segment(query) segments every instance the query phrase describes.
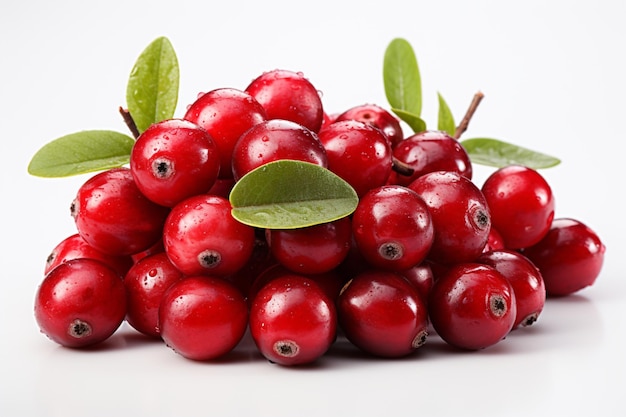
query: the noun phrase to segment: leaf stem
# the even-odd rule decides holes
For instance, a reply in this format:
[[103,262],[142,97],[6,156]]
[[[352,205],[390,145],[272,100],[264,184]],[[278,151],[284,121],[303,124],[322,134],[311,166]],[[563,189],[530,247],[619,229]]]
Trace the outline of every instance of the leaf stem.
[[121,106],[119,108],[119,112],[121,115],[125,123],[131,132],[134,138],[137,139],[140,135],[140,133],[137,127],[133,118],[129,111]]
[[467,130],[469,123],[479,104],[484,97],[483,93],[479,91],[474,96],[467,110],[465,115],[456,129],[455,133],[454,138],[459,139],[463,133]]
[[392,169],[399,174],[405,176],[410,176],[414,173],[414,169],[412,168],[407,164],[402,161],[398,160],[396,157],[392,157]]

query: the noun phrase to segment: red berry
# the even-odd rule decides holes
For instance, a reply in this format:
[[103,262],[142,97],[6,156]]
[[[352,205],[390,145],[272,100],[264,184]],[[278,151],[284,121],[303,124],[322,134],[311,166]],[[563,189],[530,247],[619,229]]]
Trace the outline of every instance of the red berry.
[[399,273],[415,287],[425,304],[427,304],[429,295],[435,280],[434,274],[430,264],[423,262]]
[[554,219],[549,230],[542,240],[530,247],[526,248],[523,252],[539,269],[542,275],[548,296],[563,296],[571,294],[594,284],[602,268],[605,251],[605,246],[593,230],[578,220],[567,218]]
[[324,167],[329,166],[326,152],[315,133],[307,128],[290,121],[277,119],[273,119],[256,125],[241,136],[234,147],[233,154],[232,168],[234,177],[237,180],[250,171],[267,163],[279,160],[287,159],[308,162]]
[[379,187],[371,190],[361,198],[354,213],[352,221],[354,239],[359,250],[367,262],[376,267],[397,271],[405,270],[418,264],[424,260],[432,245],[434,237],[434,227],[428,207],[419,195],[410,189],[401,186],[390,185]]
[[395,273],[384,271],[369,271],[357,275],[343,288],[338,298],[337,307],[340,325],[348,340],[364,351],[374,355],[386,357],[400,357],[410,354],[426,342],[428,321],[427,308],[415,288],[401,276]]
[[435,233],[433,245],[428,255],[429,259],[439,263],[449,264],[472,261],[481,254],[487,242],[491,224],[489,211],[486,200],[481,191],[466,177],[454,172],[437,171],[423,175],[411,183],[408,187],[420,195],[428,207],[432,217]]
[[37,291],[35,302],[35,317],[41,331],[53,341],[66,347],[79,348],[99,343],[107,339],[116,331],[123,321],[126,313],[126,295],[121,276],[108,266],[98,260],[82,258],[69,260],[53,269],[44,279]]
[[137,262],[124,277],[124,283],[127,295],[127,311],[126,320],[133,328],[142,333],[154,337],[159,337],[158,320],[158,309],[164,293],[171,285],[181,279],[183,275],[169,260],[165,252],[146,256]]
[[86,181],[79,189],[76,197],[72,203],[71,210],[79,233],[89,245],[105,253],[113,255],[131,255],[148,249],[160,239],[164,221],[169,212],[167,208],[156,204],[146,198],[138,188],[132,176],[130,169],[121,167],[101,172]]
[[317,133],[322,125],[324,115],[322,102],[319,92],[309,80],[301,73],[287,70],[276,69],[261,74],[248,85],[245,91],[255,98],[265,109],[268,119],[279,119],[288,120],[304,126],[310,130]]
[[163,230],[163,241],[166,252],[172,263],[186,275],[206,275],[225,276],[235,273],[245,265],[252,253],[255,242],[255,233],[253,228],[237,221],[232,217],[231,212],[232,207],[227,199],[218,196],[204,195],[198,195],[184,200],[175,206],[168,217]]
[[170,286],[163,296],[159,310],[159,331],[165,343],[177,353],[188,359],[201,361],[216,359],[233,350],[242,338],[246,330],[248,321],[248,312],[247,305],[243,296],[232,284],[220,278],[204,276],[191,276],[178,281]]
[[436,280],[430,293],[429,302],[429,315],[434,329],[441,338],[450,345],[463,349],[476,350],[492,346],[504,338],[513,327],[516,317],[515,295],[512,287],[505,277],[494,268],[484,264],[464,263],[451,268],[448,273]]
[[383,132],[387,138],[389,143],[392,148],[398,143],[404,139],[404,135],[399,120],[395,116],[385,109],[375,104],[361,104],[353,107],[336,116],[335,121],[350,120],[356,120],[370,125],[377,128]]
[[346,257],[350,248],[352,237],[352,230],[350,218],[346,217],[335,221],[313,226],[295,229],[268,229],[265,234],[273,257],[285,267],[296,273],[305,274],[317,274],[327,272],[337,267]]
[[492,266],[506,278],[511,284],[515,294],[516,308],[517,312],[514,327],[531,325],[537,320],[544,307],[546,296],[546,291],[542,275],[535,265],[527,258],[518,252],[510,250],[503,249],[501,250],[496,250],[485,253],[478,258],[477,262]]
[[505,249],[505,245],[502,237],[495,227],[492,224],[489,231],[487,242],[484,248],[483,247],[483,252],[487,252],[495,250]]
[[187,110],[183,118],[205,128],[213,139],[217,147],[221,163],[220,162],[219,178],[232,178],[232,162],[233,149],[240,136],[254,125],[266,120],[266,114],[262,105],[246,92],[231,88],[220,88],[201,95]]
[[554,217],[554,198],[550,187],[544,178],[537,171],[523,166],[511,165],[497,170],[489,176],[482,186],[482,190],[490,210],[493,224],[502,237],[506,248],[517,249],[528,247],[538,242],[547,233]]
[[220,159],[216,145],[212,138],[206,130],[191,122],[184,120],[172,119],[153,124],[139,136],[133,147],[130,158],[130,168],[137,186],[144,195],[153,202],[164,206],[171,207],[185,198],[209,191],[217,179],[220,167]]
[[354,120],[345,120],[330,124],[319,132],[319,139],[324,147],[328,158],[328,168],[351,185],[360,197],[364,195],[368,190],[386,184],[392,169],[392,159],[391,148],[385,135],[378,129],[368,124]]
[[296,274],[288,274],[270,280],[255,296],[250,309],[250,332],[261,354],[270,361],[282,365],[298,365],[312,363],[326,353],[335,339],[337,326],[337,315],[334,303],[320,287],[311,279]]

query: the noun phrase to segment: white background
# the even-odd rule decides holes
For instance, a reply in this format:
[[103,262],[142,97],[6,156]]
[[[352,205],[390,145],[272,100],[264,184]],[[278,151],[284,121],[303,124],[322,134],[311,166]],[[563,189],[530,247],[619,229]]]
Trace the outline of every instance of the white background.
[[[116,1],[101,2],[37,1],[3,2],[0,8],[0,138],[2,145],[2,286],[0,290],[0,416],[107,416],[114,415],[317,416],[444,415],[459,416],[626,415],[623,393],[626,385],[625,336],[624,220],[623,213],[626,74],[626,3],[621,1],[418,1],[298,2],[292,1],[138,2]],[[151,40],[162,35],[169,37],[178,55],[182,73],[177,117],[199,92],[221,87],[243,88],[262,71],[278,68],[302,71],[322,92],[327,111],[334,113],[366,101],[386,105],[382,81],[382,56],[392,38],[405,37],[414,46],[421,69],[424,92],[424,119],[435,128],[438,90],[444,95],[458,120],[476,91],[486,94],[464,138],[489,135],[561,157],[562,165],[543,171],[556,196],[558,217],[577,217],[598,232],[607,247],[605,265],[596,285],[566,299],[550,299],[538,323],[481,352],[462,353],[450,350],[434,336],[416,355],[400,360],[370,359],[343,345],[337,346],[315,366],[295,369],[271,365],[257,355],[249,339],[224,361],[201,364],[186,360],[160,343],[149,343],[126,326],[99,348],[83,351],[60,348],[40,334],[33,317],[33,301],[47,255],[60,240],[75,232],[68,208],[78,186],[88,177],[44,179],[27,176],[26,168],[31,156],[48,140],[83,129],[126,130],[116,109],[124,104],[126,80],[136,57]],[[481,182],[491,169],[477,168],[476,182]]]

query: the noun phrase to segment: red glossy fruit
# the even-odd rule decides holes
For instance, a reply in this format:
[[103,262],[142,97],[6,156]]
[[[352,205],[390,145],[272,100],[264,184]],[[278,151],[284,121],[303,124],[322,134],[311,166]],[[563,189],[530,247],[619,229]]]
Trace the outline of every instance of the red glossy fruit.
[[261,354],[271,362],[289,366],[312,363],[326,353],[335,339],[337,327],[337,315],[335,305],[317,283],[307,277],[291,274],[273,279],[257,293],[251,305],[249,326],[251,334]]
[[536,171],[530,168],[516,165],[511,165],[497,170],[489,176],[482,186],[482,190],[490,210],[493,224],[502,237],[506,248],[513,249],[521,249],[537,243],[548,231],[554,217],[555,203],[551,188],[545,179]]
[[516,317],[516,307],[514,290],[506,278],[494,268],[488,265],[472,263],[463,263],[451,268],[448,273],[436,280],[430,293],[429,302],[429,314],[433,327],[439,336],[447,343],[458,348],[470,350],[478,350],[494,345],[500,341],[512,330]]
[[184,275],[170,262],[165,252],[146,256],[137,262],[124,277],[124,283],[127,295],[127,311],[126,320],[133,328],[142,333],[154,337],[160,337],[158,326],[158,310],[165,291],[174,283],[181,279]]
[[408,355],[424,344],[427,338],[428,316],[427,309],[416,289],[406,279],[395,273],[383,271],[369,271],[360,274],[346,284],[338,298],[337,307],[340,326],[349,341],[364,351],[374,355],[386,357],[399,357]]
[[315,87],[302,73],[279,69],[275,69],[262,74],[255,79],[247,86],[245,91],[255,98],[265,109],[268,119],[280,119],[292,121],[305,127],[316,133],[320,130],[324,116],[323,106],[319,92]]
[[541,241],[523,251],[524,255],[528,257],[539,269],[542,275],[548,296],[564,296],[574,293],[594,284],[602,268],[606,248],[594,230],[577,220],[569,218],[561,218],[554,220],[549,230]]
[[506,278],[511,284],[515,294],[516,308],[517,312],[514,327],[531,325],[536,321],[543,310],[546,298],[546,291],[542,275],[535,265],[526,257],[518,252],[510,250],[503,249],[501,250],[496,250],[485,253],[478,258],[477,262],[492,266]]
[[247,305],[243,296],[232,284],[220,278],[201,276],[185,277],[176,282],[167,290],[163,296],[159,310],[159,332],[165,343],[177,353],[188,359],[200,361],[218,359],[234,349],[242,338],[246,330],[248,321],[248,312]]
[[387,138],[392,149],[398,143],[404,139],[404,135],[398,118],[385,109],[375,104],[361,104],[353,107],[336,116],[335,121],[350,120],[356,120],[370,125],[377,128],[383,132]]
[[261,104],[249,94],[243,91],[231,88],[219,88],[200,95],[197,99],[186,111],[184,118],[200,126],[208,131],[217,146],[220,160],[219,178],[232,178],[232,158],[234,145],[241,135],[253,126],[267,119],[265,110]]
[[213,139],[206,130],[187,120],[170,119],[152,125],[139,136],[133,147],[130,158],[130,168],[137,186],[144,195],[152,201],[163,206],[172,207],[183,199],[194,195],[208,192],[212,187],[217,179],[220,168],[220,159],[217,147]]
[[80,348],[100,343],[107,339],[116,331],[123,321],[126,313],[126,298],[125,289],[120,275],[108,266],[98,260],[82,258],[70,260],[54,268],[44,279],[37,291],[35,301],[35,318],[41,331],[53,341],[67,347]]
[[97,174],[86,181],[79,189],[71,207],[71,213],[74,218],[78,232],[88,244],[102,252],[114,255],[131,255],[148,249],[160,239],[164,221],[169,212],[168,208],[156,204],[145,197],[138,188],[128,168],[115,168]]
[[399,273],[416,288],[423,301],[427,305],[429,294],[434,284],[435,278],[433,271],[430,264],[423,262]]

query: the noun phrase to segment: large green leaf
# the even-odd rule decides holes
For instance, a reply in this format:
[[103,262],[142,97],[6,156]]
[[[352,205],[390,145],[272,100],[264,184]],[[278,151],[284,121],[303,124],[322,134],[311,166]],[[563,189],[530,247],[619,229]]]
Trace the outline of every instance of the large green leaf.
[[413,48],[407,40],[400,38],[396,38],[391,41],[386,50],[384,55],[383,70],[383,77],[385,93],[388,101],[391,107],[408,113],[417,117],[421,117],[422,103],[421,78],[416,57]]
[[243,176],[234,186],[230,195],[230,201],[233,207],[232,214],[238,221],[255,227],[275,229],[292,229],[306,227],[333,221],[349,215],[356,209],[358,198],[354,189],[344,180],[327,169],[311,163],[291,160],[279,160],[261,166]]
[[143,132],[152,124],[173,117],[177,106],[179,83],[179,67],[176,54],[169,40],[165,37],[159,37],[149,44],[138,58],[132,70],[127,84],[126,97],[128,109],[139,131]]
[[496,167],[502,167],[513,164],[523,165],[535,169],[549,168],[559,164],[560,160],[552,156],[499,140],[490,138],[473,138],[460,141],[462,146],[466,149],[473,163]]
[[438,113],[438,129],[447,133],[451,136],[454,137],[456,129],[454,118],[450,109],[447,103],[441,94],[442,93],[438,93],[439,110]]
[[134,144],[134,139],[121,133],[105,130],[90,130],[70,134],[51,141],[38,150],[29,163],[28,172],[32,175],[43,177],[63,177],[112,168],[121,166],[129,162],[130,153]]

